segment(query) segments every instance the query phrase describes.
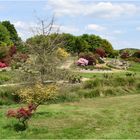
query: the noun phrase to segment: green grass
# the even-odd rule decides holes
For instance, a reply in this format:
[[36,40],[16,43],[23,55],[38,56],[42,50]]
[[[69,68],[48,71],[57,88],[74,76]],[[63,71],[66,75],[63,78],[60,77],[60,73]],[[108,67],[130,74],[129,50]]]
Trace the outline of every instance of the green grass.
[[58,104],[46,105],[40,106],[36,114],[30,121],[29,127],[27,130],[20,132],[16,132],[12,127],[11,121],[5,117],[5,113],[8,108],[17,106],[1,106],[0,111],[1,109],[0,120],[0,133],[1,131],[0,139],[4,138],[13,139],[57,139],[86,139],[101,138],[124,139],[128,138],[133,139],[140,138],[140,105],[139,103],[140,99],[140,95],[131,95],[127,96],[115,97],[102,98],[88,99],[84,99],[79,102]]
[[140,71],[140,63],[137,63],[133,62],[132,61],[131,66],[128,70],[130,71],[137,72],[139,73]]
[[18,81],[18,76],[21,74],[17,71],[11,70],[9,71],[0,71],[0,84],[14,83],[17,83]]
[[104,74],[100,73],[80,73],[78,74],[84,78],[93,78],[100,77]]

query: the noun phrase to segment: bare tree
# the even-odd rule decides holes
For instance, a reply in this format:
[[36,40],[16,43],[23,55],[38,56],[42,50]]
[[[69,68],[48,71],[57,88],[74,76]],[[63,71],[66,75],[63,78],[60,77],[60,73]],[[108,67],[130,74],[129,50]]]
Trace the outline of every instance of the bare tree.
[[44,83],[44,81],[49,80],[55,79],[56,80],[63,76],[60,73],[60,69],[57,67],[60,62],[58,58],[57,59],[56,51],[58,47],[63,45],[64,43],[62,38],[60,38],[59,31],[59,27],[54,24],[54,16],[50,19],[52,20],[44,20],[40,18],[37,18],[38,22],[36,27],[32,28],[33,33],[34,31],[35,36],[27,41],[27,45],[30,49],[30,57],[24,65],[23,63],[23,66],[24,80],[30,80],[31,82],[35,82],[36,80],[40,80],[43,85]]

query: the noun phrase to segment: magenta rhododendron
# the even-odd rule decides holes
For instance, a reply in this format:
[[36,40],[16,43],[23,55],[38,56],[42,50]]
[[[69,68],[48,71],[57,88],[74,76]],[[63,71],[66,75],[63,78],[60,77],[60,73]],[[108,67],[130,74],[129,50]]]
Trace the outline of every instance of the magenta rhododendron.
[[0,62],[0,68],[4,68],[8,66],[4,63]]

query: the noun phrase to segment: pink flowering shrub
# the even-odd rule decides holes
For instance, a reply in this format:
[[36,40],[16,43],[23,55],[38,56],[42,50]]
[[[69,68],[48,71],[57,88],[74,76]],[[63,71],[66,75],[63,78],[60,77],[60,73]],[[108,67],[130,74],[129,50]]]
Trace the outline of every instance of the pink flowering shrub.
[[83,58],[79,58],[78,62],[77,60],[77,65],[80,66],[87,66],[88,64],[88,60],[87,60]]

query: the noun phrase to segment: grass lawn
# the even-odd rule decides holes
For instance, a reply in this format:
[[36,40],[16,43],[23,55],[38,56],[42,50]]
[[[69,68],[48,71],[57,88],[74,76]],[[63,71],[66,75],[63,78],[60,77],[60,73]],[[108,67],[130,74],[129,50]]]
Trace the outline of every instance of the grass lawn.
[[131,65],[131,67],[127,70],[140,73],[140,63],[138,63],[132,62]]
[[20,132],[16,132],[11,126],[11,121],[5,117],[5,113],[8,108],[17,107],[15,106],[0,106],[0,111],[2,112],[0,115],[0,138],[7,138],[11,139],[14,138],[21,139],[19,138],[25,139],[30,138],[34,139],[53,138],[51,139],[59,138],[57,139],[66,138],[70,139],[83,138],[89,139],[92,138],[134,138],[140,138],[140,94],[136,95],[131,95],[116,97],[99,98],[89,99],[84,99],[79,102],[58,104],[46,105],[40,106],[36,114],[30,121],[29,128],[25,131]]
[[[104,73],[78,73],[79,75],[85,78],[102,78],[104,75]],[[113,76],[118,77],[119,76],[124,77],[125,76],[126,78],[126,73],[133,72],[134,72],[138,75],[136,76],[140,76],[140,73],[137,71],[132,71],[134,70],[130,71],[126,71],[111,73],[107,73],[107,75],[112,75],[113,73]],[[139,69],[140,71],[140,68]]]

